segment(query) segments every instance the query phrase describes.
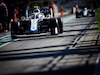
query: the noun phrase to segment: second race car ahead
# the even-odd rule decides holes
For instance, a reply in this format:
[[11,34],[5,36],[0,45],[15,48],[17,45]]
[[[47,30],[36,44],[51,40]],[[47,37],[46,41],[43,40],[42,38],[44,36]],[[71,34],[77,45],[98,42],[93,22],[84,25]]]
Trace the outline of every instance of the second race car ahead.
[[88,8],[84,7],[86,8],[78,8],[78,10],[76,12],[76,18],[87,17],[94,17],[95,15],[95,10],[93,9]]

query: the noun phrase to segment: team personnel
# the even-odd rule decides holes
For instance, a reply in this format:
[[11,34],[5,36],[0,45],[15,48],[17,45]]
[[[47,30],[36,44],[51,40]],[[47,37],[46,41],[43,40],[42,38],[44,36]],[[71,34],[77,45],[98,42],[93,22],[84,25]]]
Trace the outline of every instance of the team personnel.
[[64,17],[63,6],[61,6],[61,17]]
[[7,19],[8,14],[8,10],[6,4],[2,2],[4,1],[0,0],[0,20],[2,24],[3,30],[4,32],[8,32]]
[[54,6],[52,2],[51,2],[49,7],[52,8],[53,12],[53,18],[54,16]]
[[78,13],[79,9],[77,4],[76,7],[75,15],[76,13],[76,19],[78,17]]

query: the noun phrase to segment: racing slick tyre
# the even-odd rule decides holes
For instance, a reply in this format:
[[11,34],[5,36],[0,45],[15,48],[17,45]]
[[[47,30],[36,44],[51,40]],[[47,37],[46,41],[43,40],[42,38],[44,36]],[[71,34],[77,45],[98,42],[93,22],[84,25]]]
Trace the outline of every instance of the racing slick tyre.
[[16,22],[12,22],[11,25],[11,35],[12,39],[17,39],[17,37],[13,36],[17,34],[18,28],[18,24]]
[[92,15],[93,18],[95,16],[95,12],[93,12]]
[[50,19],[50,23],[51,31],[51,35],[58,35],[59,34],[58,29],[58,23],[57,25],[56,20],[57,19],[54,18]]
[[58,21],[59,29],[59,33],[63,33],[63,24],[60,17],[59,19],[58,17]]

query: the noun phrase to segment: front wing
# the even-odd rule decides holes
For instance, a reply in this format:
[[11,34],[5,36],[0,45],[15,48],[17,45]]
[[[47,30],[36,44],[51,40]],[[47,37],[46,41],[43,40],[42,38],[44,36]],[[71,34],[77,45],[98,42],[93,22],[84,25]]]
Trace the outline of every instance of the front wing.
[[49,32],[49,26],[50,28],[49,24],[49,21],[43,21],[39,22],[37,19],[33,20],[35,19],[27,21],[26,21],[12,22],[11,25],[11,34],[13,35],[17,35],[30,34],[38,34],[42,33]]

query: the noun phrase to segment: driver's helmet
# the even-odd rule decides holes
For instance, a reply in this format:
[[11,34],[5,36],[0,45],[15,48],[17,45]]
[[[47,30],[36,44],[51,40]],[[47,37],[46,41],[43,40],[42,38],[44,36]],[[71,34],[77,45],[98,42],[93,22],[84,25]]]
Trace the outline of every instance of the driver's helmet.
[[40,13],[40,9],[37,8],[33,10],[33,13]]

